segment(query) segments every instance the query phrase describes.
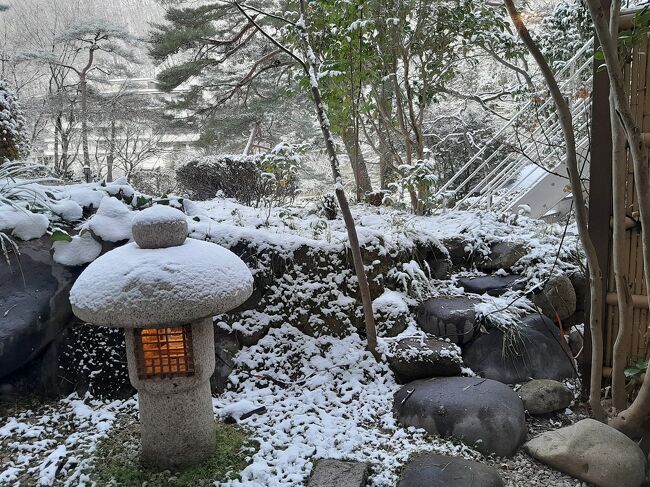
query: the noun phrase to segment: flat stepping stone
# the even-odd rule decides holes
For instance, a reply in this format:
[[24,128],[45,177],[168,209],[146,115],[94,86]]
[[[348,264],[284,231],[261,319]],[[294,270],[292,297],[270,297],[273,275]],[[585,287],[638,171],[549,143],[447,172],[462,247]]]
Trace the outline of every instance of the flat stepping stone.
[[504,276],[488,275],[489,276],[469,277],[458,278],[458,284],[468,292],[481,295],[486,294],[497,297],[502,295],[510,289],[521,290],[524,288],[524,282],[518,282],[523,277],[516,275],[508,275]]
[[407,463],[402,472],[398,487],[503,487],[503,482],[496,469],[487,465],[465,459],[438,455],[428,454],[414,457]]
[[420,328],[427,333],[442,338],[446,338],[459,345],[467,343],[473,339],[477,332],[475,305],[481,303],[479,298],[465,296],[450,296],[433,298],[421,303],[417,309],[416,320]]
[[463,354],[464,363],[480,376],[508,384],[522,383],[534,379],[551,379],[559,381],[576,377],[570,351],[556,325],[549,318],[538,315],[530,315],[525,317],[519,330],[510,337],[506,337],[504,346],[504,335],[502,331],[495,329],[477,339],[466,347]]
[[624,434],[609,426],[591,419],[585,419],[573,425],[544,433],[530,440],[524,447],[531,456],[552,468],[599,487],[640,487],[645,480],[646,458],[640,447]]
[[566,385],[558,381],[547,379],[536,379],[528,382],[521,387],[517,392],[523,401],[525,409],[532,415],[546,414],[566,409],[571,403],[573,399],[573,394]]
[[473,377],[449,377],[414,381],[402,387],[394,396],[394,412],[399,422],[405,426],[412,426],[424,429],[428,432],[443,437],[455,437],[484,454],[511,457],[525,440],[527,433],[523,403],[514,391],[500,382]]
[[448,342],[432,338],[416,337],[407,337],[389,345],[388,358],[389,365],[396,375],[399,382],[404,383],[423,378],[453,376],[461,375],[462,358],[457,346]]
[[312,475],[309,480],[308,487],[363,487],[366,485],[368,472],[368,465],[365,463],[350,461],[344,461],[332,459],[321,459],[316,462]]

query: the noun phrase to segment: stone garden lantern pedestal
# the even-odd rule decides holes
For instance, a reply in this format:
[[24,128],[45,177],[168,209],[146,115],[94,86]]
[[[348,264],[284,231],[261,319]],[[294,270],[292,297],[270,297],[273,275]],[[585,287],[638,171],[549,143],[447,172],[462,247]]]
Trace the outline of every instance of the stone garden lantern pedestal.
[[178,469],[199,463],[211,455],[215,448],[215,428],[209,380],[215,368],[214,330],[212,316],[234,309],[249,297],[253,288],[252,274],[243,262],[231,252],[215,244],[188,239],[185,215],[178,210],[166,206],[156,205],[139,213],[133,220],[134,242],[109,252],[90,264],[77,280],[70,293],[70,299],[76,316],[93,325],[125,328],[129,379],[138,391],[142,442],[142,459],[146,464],[165,469]]

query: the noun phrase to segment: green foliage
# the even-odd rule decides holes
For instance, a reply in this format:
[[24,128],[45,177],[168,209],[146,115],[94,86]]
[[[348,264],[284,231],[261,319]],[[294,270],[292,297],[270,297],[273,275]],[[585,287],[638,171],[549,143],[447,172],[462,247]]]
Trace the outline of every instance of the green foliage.
[[384,198],[386,202],[395,206],[401,206],[407,195],[415,195],[422,209],[427,212],[434,208],[438,202],[434,195],[440,180],[440,169],[436,161],[430,159],[416,161],[411,165],[404,164],[398,167],[398,176],[397,180],[389,185],[389,192]]
[[625,377],[628,378],[633,385],[639,384],[641,381],[641,375],[647,373],[648,365],[649,361],[639,356],[632,357],[634,364],[624,370]]
[[196,8],[169,8],[165,15],[170,24],[155,24],[150,39],[151,43],[150,54],[155,60],[162,60],[171,55],[179,53],[183,50],[197,47],[213,36],[217,34],[217,29],[210,23],[219,18],[221,9],[218,4],[211,4]]
[[11,161],[23,158],[27,156],[29,152],[29,146],[25,121],[22,110],[16,96],[10,88],[8,83],[4,80],[0,80],[0,165],[7,160]]
[[51,235],[51,239],[54,243],[56,241],[60,241],[71,242],[72,238],[67,231],[64,230],[59,228],[54,228]]
[[173,66],[162,71],[158,76],[159,85],[162,90],[170,91],[177,87],[191,78],[200,75],[205,66],[209,65],[209,62],[203,61],[191,61]]
[[[632,53],[633,48],[640,43],[645,41],[650,31],[650,10],[646,7],[635,13],[632,24],[632,30],[620,31],[618,35],[618,46],[623,59],[629,59]],[[605,57],[601,46],[594,54],[595,60],[604,61]],[[597,68],[601,70],[607,69],[604,64]]]
[[139,461],[139,431],[136,424],[119,425],[98,445],[92,470],[90,474],[91,479],[99,485],[115,485],[121,487],[133,487],[145,485],[167,485],[177,487],[185,487],[206,486],[235,477],[248,463],[247,458],[255,448],[246,431],[237,426],[217,422],[216,447],[214,454],[204,463],[174,474],[167,472],[159,472],[141,465]]
[[[279,142],[281,134],[311,132],[314,127],[304,122],[309,113],[304,95],[295,96],[295,62],[249,25],[245,18],[231,2],[216,2],[196,7],[182,8],[171,7],[166,10],[165,23],[157,24],[150,36],[150,54],[158,61],[165,62],[167,67],[159,73],[158,79],[162,88],[169,91],[182,85],[183,89],[176,100],[168,105],[169,110],[183,111],[182,124],[195,126],[200,132],[199,147],[208,148],[213,152],[240,152],[252,128],[259,127],[254,140],[269,149]],[[287,29],[282,22],[259,14],[256,20],[283,42]],[[245,3],[250,6],[273,10],[269,1],[253,0]]]
[[269,185],[268,192],[278,204],[284,204],[288,200],[292,201],[298,191],[298,172],[302,163],[302,158],[300,154],[302,147],[284,143],[278,145],[268,153],[264,154],[261,158],[260,163],[263,175]]
[[572,58],[579,49],[594,35],[592,20],[586,5],[583,0],[562,0],[554,9],[550,16],[543,19],[540,31],[537,36],[540,47],[554,69],[560,69],[565,62]]

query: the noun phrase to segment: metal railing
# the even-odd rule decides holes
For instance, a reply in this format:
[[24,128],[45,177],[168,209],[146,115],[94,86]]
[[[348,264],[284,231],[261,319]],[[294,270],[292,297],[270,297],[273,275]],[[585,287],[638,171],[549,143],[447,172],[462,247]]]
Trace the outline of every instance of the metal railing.
[[[454,201],[453,209],[503,209],[521,193],[536,184],[543,175],[551,171],[563,160],[564,146],[561,129],[551,97],[538,105],[533,101],[528,103],[518,112],[437,191],[436,197],[443,201]],[[593,39],[590,39],[556,74],[560,88],[568,99],[576,128],[577,147],[583,147],[588,140],[591,96],[574,96],[577,88],[590,80],[592,76],[593,50]],[[538,179],[530,178],[522,188],[520,178],[525,169],[536,165],[542,168]],[[530,122],[531,114],[537,113],[536,127],[531,131],[517,130],[523,123]],[[530,153],[536,154],[534,159]]]

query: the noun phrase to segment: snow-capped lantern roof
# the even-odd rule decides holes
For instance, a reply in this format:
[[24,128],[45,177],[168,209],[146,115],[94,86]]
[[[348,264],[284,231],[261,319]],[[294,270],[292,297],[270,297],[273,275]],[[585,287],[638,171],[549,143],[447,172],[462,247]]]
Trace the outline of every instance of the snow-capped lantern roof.
[[90,264],[79,277],[71,290],[70,299],[75,314],[88,323],[110,327],[143,328],[162,327],[193,321],[227,312],[242,304],[253,292],[253,276],[242,260],[227,249],[212,243],[187,238],[187,222],[183,212],[168,206],[155,205],[138,213],[133,219],[132,233],[135,241],[107,253]]

